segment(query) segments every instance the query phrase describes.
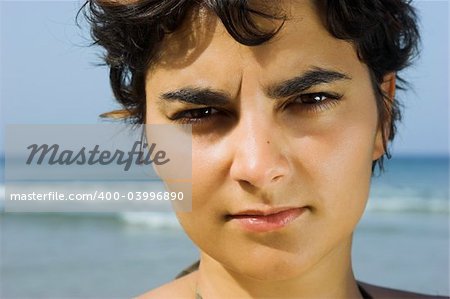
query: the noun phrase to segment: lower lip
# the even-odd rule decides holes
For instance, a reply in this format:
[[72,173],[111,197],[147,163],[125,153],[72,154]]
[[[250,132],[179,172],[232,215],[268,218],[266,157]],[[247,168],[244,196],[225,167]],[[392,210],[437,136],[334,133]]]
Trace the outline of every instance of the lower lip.
[[296,208],[287,210],[273,214],[267,215],[239,215],[231,216],[232,220],[236,221],[246,230],[254,232],[266,232],[275,230],[280,229],[288,225],[302,214],[307,208]]

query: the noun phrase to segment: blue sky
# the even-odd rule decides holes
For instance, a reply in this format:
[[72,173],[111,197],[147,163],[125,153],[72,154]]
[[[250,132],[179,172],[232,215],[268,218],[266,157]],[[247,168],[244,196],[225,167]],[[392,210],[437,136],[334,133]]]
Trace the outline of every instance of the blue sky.
[[[1,27],[0,60],[1,70],[0,79],[1,115],[2,131],[0,135],[0,152],[3,148],[3,131],[5,124],[23,123],[28,124],[70,124],[99,123],[98,114],[116,108],[108,83],[108,73],[106,68],[95,66],[98,61],[98,49],[88,47],[87,32],[75,27],[74,16],[81,2],[63,1],[1,1]],[[421,58],[414,66],[403,74],[414,85],[414,91],[398,94],[406,106],[403,123],[399,125],[399,132],[392,151],[394,155],[439,155],[448,154],[449,100],[448,78],[449,62],[449,37],[448,21],[449,5],[448,1],[415,1],[420,14],[423,39],[423,50]]]

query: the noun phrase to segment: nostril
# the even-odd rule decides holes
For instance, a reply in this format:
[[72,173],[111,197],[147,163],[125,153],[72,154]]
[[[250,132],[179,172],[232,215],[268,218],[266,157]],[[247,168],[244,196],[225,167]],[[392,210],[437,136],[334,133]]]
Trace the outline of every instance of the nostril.
[[274,176],[276,177],[272,178],[272,182],[275,182],[282,178],[282,175],[277,175],[279,176]]

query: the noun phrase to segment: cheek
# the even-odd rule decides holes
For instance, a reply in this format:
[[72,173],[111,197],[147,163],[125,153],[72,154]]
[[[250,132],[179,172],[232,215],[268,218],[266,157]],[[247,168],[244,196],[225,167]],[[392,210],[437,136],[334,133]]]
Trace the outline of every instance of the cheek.
[[220,191],[223,181],[226,177],[226,173],[222,173],[221,168],[219,164],[220,160],[216,160],[216,156],[210,147],[201,147],[193,141],[192,154],[192,208],[191,212],[177,212],[176,214],[179,221],[184,230],[194,243],[199,245],[203,250],[214,246],[211,242],[211,236],[218,237],[219,229],[223,224],[221,219],[223,210],[221,209],[220,200],[224,198],[224,194]]
[[213,146],[207,142],[197,142],[194,137],[192,149],[192,157],[193,169],[192,167],[193,197],[195,200],[194,204],[198,208],[212,200],[209,197],[214,195],[227,177],[227,171],[223,164],[224,156],[218,148],[217,146]]
[[[368,100],[357,107],[355,105],[353,110],[345,109],[346,113],[342,113],[331,121],[327,127],[306,138],[302,142],[301,147],[307,149],[304,156],[296,160],[301,166],[308,182],[306,185],[317,201],[318,208],[323,207],[323,211],[329,214],[330,219],[343,219],[354,220],[359,218],[363,211],[367,200],[370,184],[372,160],[377,122],[376,105],[375,100]],[[346,214],[350,217],[345,218],[342,214]]]

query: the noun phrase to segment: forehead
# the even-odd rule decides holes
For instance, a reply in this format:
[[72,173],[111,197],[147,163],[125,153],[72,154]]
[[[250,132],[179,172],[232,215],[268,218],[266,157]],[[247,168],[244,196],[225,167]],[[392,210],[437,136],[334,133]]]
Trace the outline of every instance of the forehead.
[[[312,1],[277,1],[278,6],[271,8],[278,12],[282,11],[287,17],[280,31],[269,41],[257,46],[244,46],[231,37],[219,18],[212,12],[204,8],[191,10],[179,30],[166,36],[160,47],[160,54],[149,69],[147,80],[150,84],[157,79],[159,89],[168,86],[198,85],[210,86],[230,90],[241,84],[242,79],[247,75],[257,77],[260,84],[269,84],[274,81],[286,80],[313,67],[332,69],[350,74],[355,74],[365,70],[365,66],[359,61],[354,47],[351,43],[334,38],[325,28],[319,11]],[[259,17],[254,19],[257,24],[265,30],[271,31],[280,25],[282,21],[270,20]]]

